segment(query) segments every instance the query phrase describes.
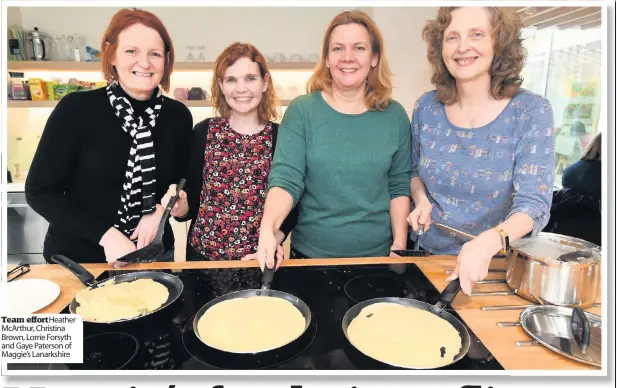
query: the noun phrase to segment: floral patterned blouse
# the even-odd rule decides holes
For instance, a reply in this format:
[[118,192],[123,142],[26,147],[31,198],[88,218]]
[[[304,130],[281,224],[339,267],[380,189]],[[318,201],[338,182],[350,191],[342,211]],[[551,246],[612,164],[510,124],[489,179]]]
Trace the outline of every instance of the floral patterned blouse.
[[[516,212],[526,213],[534,220],[532,235],[539,233],[548,223],[553,192],[555,132],[552,109],[548,100],[521,88],[495,120],[485,126],[474,128],[461,128],[450,123],[445,112],[445,105],[436,99],[436,91],[429,92],[420,97],[414,108],[412,122],[412,177],[420,177],[426,186],[429,199],[433,206],[431,224],[438,222],[474,235],[497,225]],[[432,226],[419,240],[420,246],[436,254],[458,254],[466,241]]]
[[257,250],[258,234],[265,198],[268,176],[272,159],[273,145],[272,123],[268,123],[261,132],[251,135],[240,134],[232,129],[227,119],[218,118],[210,120],[204,157],[203,181],[198,212],[188,241],[192,248],[211,260],[223,260],[238,259]]

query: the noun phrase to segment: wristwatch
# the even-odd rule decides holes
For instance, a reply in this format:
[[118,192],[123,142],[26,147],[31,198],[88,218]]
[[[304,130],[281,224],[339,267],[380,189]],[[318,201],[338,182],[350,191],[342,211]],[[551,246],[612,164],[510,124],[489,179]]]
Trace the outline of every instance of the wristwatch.
[[498,227],[494,227],[494,229],[498,232],[501,237],[502,243],[502,249],[499,253],[505,255],[508,251],[510,247],[509,237],[507,233],[502,229]]

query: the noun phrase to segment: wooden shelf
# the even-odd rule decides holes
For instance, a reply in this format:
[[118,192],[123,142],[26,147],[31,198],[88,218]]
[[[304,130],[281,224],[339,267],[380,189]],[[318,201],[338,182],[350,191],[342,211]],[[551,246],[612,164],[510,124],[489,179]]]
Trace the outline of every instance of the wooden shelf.
[[[36,71],[48,71],[52,72],[59,71],[101,71],[101,62],[82,62],[60,61],[8,61],[7,67],[9,71],[17,72]],[[312,71],[316,64],[313,62],[269,62],[268,66],[270,70],[285,70]],[[214,62],[176,62],[174,65],[174,71],[212,71]]]
[[55,107],[59,101],[47,100],[43,101],[21,100],[8,100],[8,107],[30,108],[47,107]]
[[[8,107],[24,108],[28,108],[55,107],[59,101],[43,101],[21,100],[8,100]],[[212,107],[212,104],[210,100],[184,100],[183,103],[188,107]],[[279,106],[287,106],[290,104],[291,100],[281,100]]]

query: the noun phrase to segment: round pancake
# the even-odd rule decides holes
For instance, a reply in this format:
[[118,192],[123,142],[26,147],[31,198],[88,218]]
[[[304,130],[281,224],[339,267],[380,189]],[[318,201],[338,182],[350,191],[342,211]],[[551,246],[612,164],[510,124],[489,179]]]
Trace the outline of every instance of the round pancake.
[[198,321],[197,330],[202,341],[212,348],[234,353],[254,353],[278,348],[292,342],[304,332],[306,321],[301,312],[290,302],[281,298],[262,296],[253,296],[255,297],[229,299],[211,306]]
[[161,306],[167,301],[169,294],[167,287],[162,284],[151,279],[139,279],[134,281],[115,284],[111,282],[107,282],[97,288],[80,290],[76,296],[76,300],[79,305],[75,311],[85,320],[95,322],[112,322],[117,320],[134,318],[155,310]]
[[459,352],[462,346],[461,338],[457,330],[447,321],[427,311],[412,307],[391,303],[375,303],[362,309],[358,316],[352,320],[347,330],[347,335],[352,345],[365,354],[379,361],[392,365],[408,368],[436,368],[450,364]]

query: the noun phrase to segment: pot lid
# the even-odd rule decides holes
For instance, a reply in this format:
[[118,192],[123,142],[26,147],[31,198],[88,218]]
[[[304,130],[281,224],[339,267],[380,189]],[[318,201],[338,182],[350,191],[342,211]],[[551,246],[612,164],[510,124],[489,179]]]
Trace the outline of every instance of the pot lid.
[[45,37],[49,36],[45,33],[39,31],[38,27],[34,27],[34,29],[32,30],[28,30],[27,32],[29,36],[34,37]]
[[520,323],[526,332],[542,345],[562,355],[580,362],[601,367],[602,355],[602,324],[600,316],[587,312],[583,313],[588,320],[590,329],[589,344],[585,352],[576,340],[572,328],[572,316],[574,309],[562,306],[544,305],[538,305],[526,308],[520,315]]
[[578,264],[595,263],[601,261],[601,250],[599,246],[577,238],[556,234],[543,232],[534,237],[520,239],[512,243],[511,247],[527,255],[540,260],[546,260],[561,263],[572,262]]

